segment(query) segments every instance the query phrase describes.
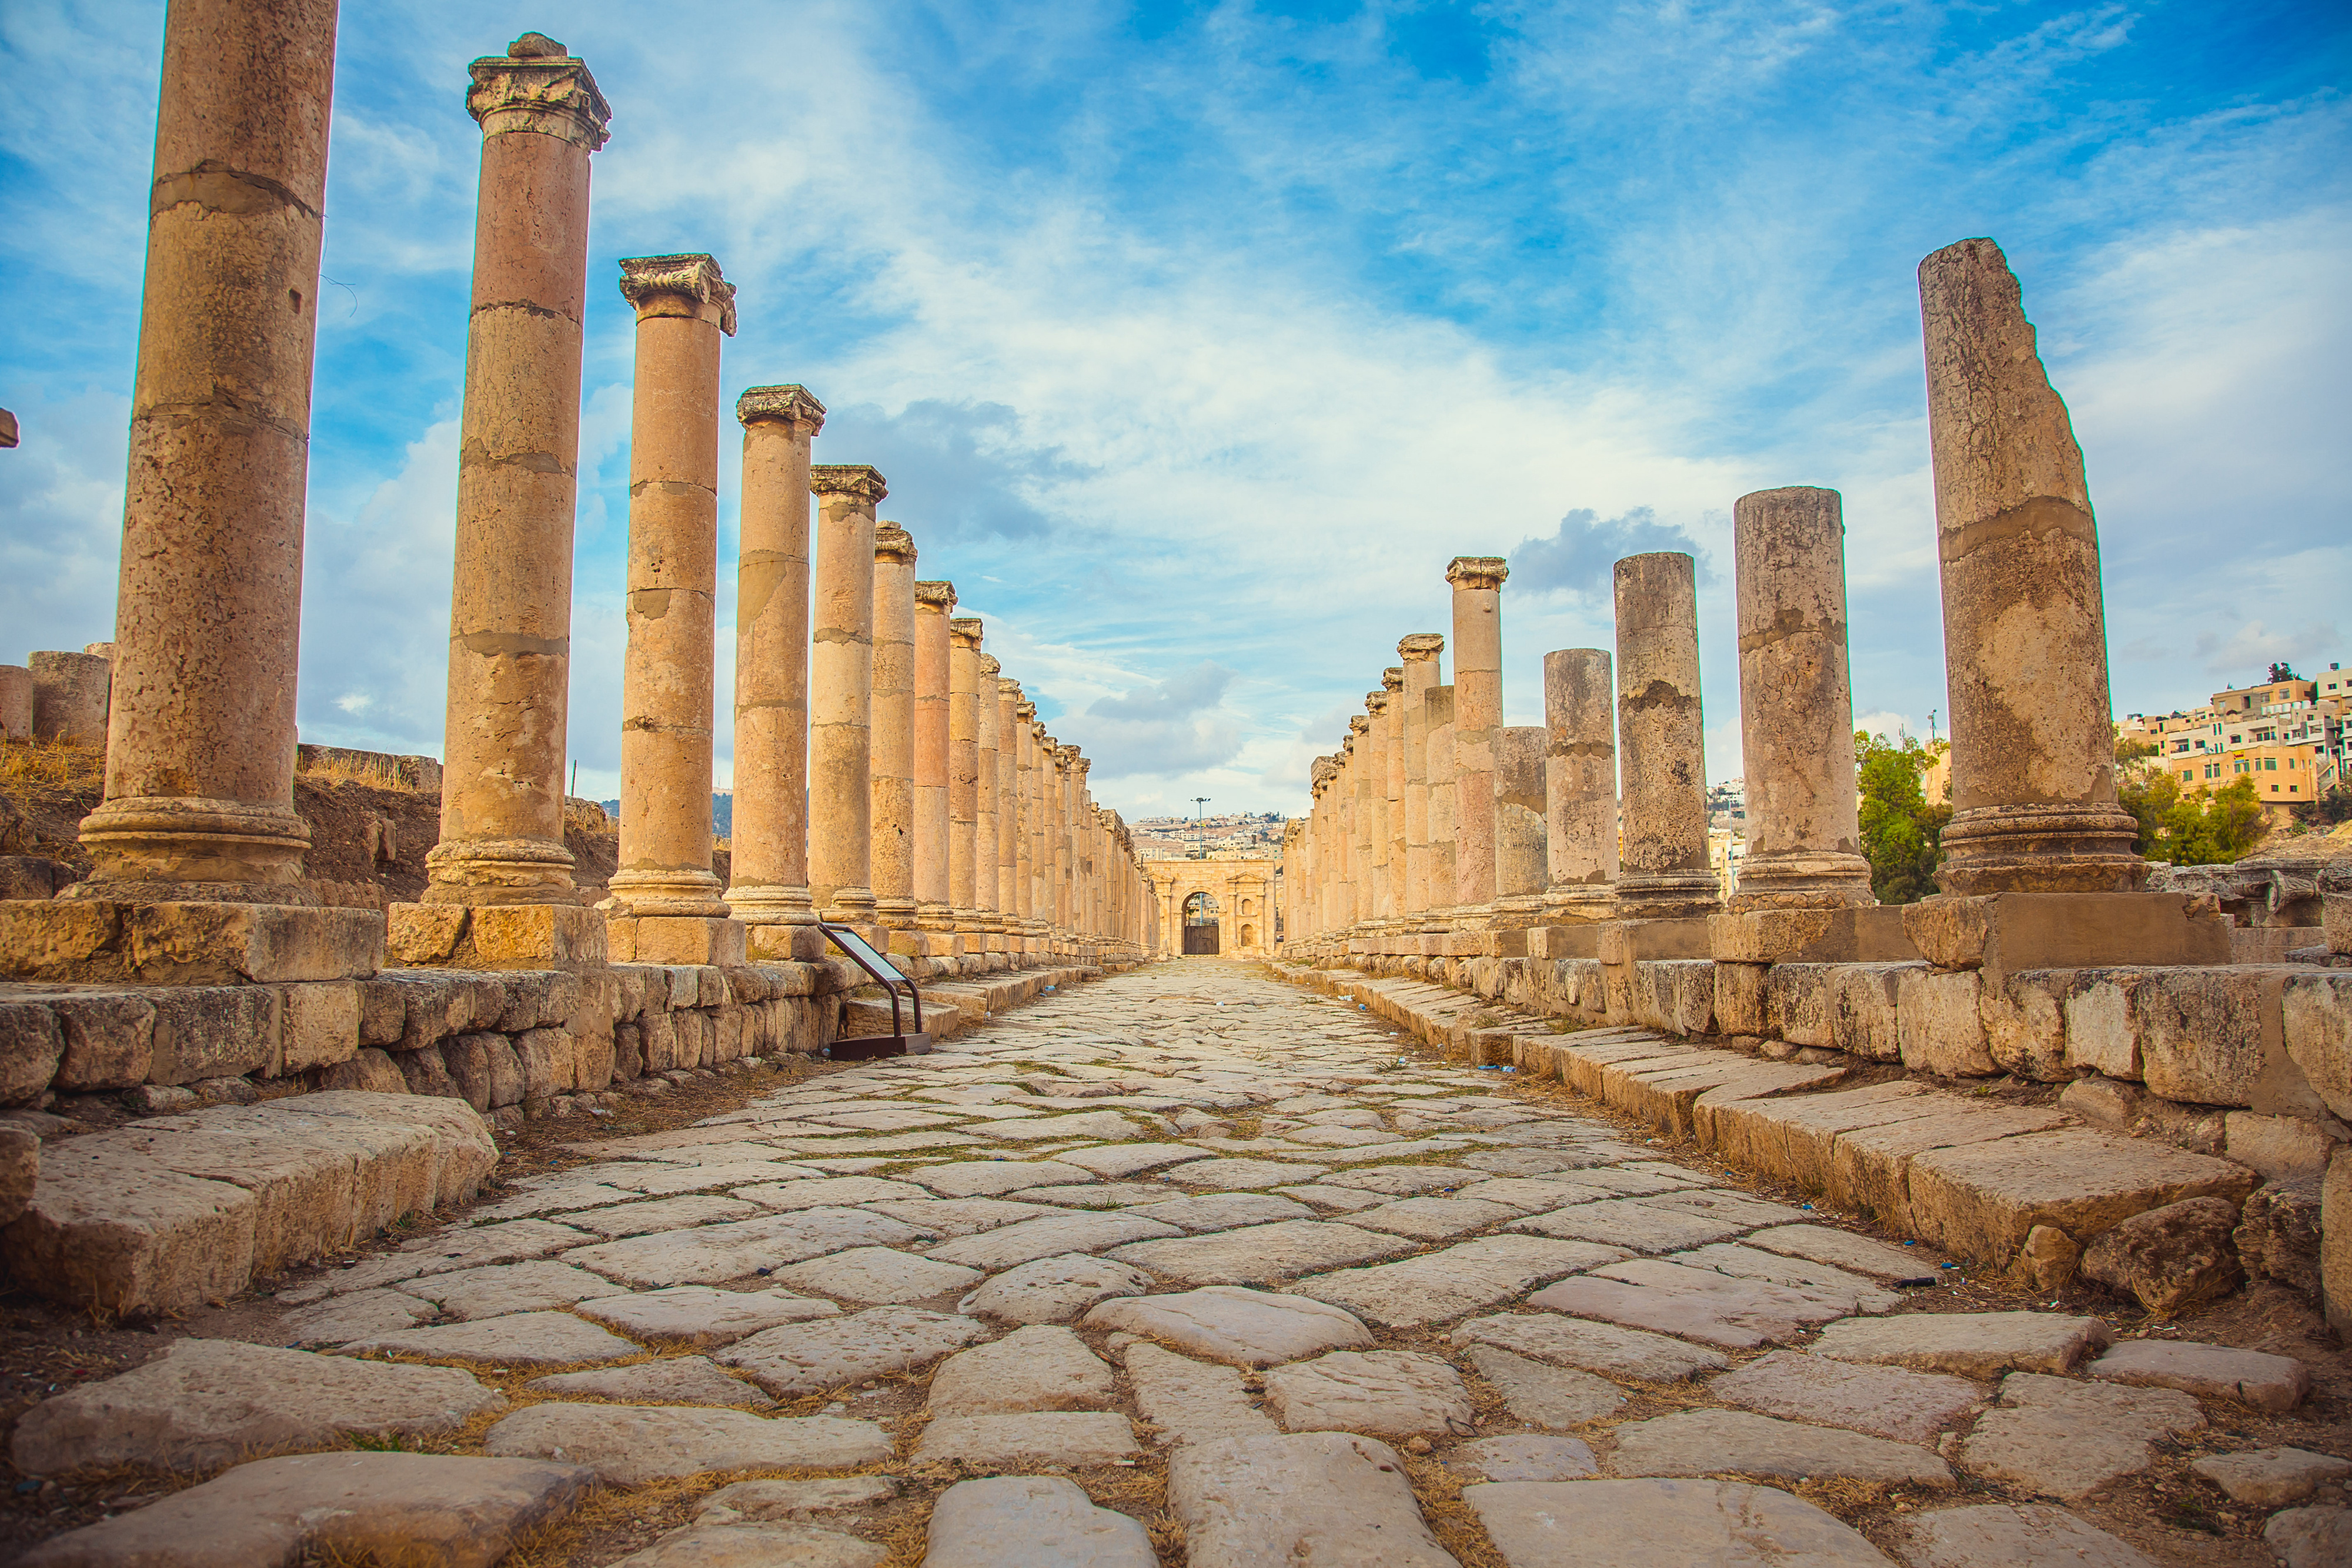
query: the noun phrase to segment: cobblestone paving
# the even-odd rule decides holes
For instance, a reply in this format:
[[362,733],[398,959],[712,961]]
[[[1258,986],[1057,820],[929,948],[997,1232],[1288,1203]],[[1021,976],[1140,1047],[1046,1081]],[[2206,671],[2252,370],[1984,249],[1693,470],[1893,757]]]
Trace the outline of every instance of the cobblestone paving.
[[[2309,1381],[2296,1362],[2240,1350],[2111,1354],[2105,1323],[2060,1312],[1928,1313],[1903,1282],[1940,1274],[1940,1260],[1733,1187],[1563,1100],[1497,1092],[1507,1077],[1401,1054],[1397,1037],[1356,1007],[1224,962],[1163,963],[1043,998],[931,1055],[824,1074],[695,1128],[599,1145],[593,1162],[544,1176],[409,1249],[286,1290],[288,1351],[196,1340],[106,1385],[50,1400],[19,1425],[19,1467],[208,1465],[259,1450],[333,1450],[258,1462],[44,1547],[32,1563],[289,1562],[320,1549],[317,1503],[332,1490],[355,1522],[332,1545],[447,1541],[441,1561],[486,1563],[603,1486],[695,1488],[691,1521],[654,1542],[530,1560],[660,1564],[1244,1565],[1841,1563],[1974,1564],[2262,1561],[2125,1543],[2080,1506],[2249,1398],[2291,1407]],[[2348,1561],[2342,1458],[2289,1446],[2199,1460],[2199,1472],[2269,1523],[2271,1551],[2294,1565]],[[452,1433],[466,1434],[456,1456],[378,1451]],[[1867,1535],[1812,1501],[1877,1504]]]

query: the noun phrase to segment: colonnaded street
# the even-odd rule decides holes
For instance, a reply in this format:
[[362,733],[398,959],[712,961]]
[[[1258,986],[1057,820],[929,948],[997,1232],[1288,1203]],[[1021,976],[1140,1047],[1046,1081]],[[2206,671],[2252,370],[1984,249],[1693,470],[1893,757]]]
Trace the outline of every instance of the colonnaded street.
[[[259,1344],[191,1337],[134,1372],[39,1405],[15,1437],[20,1469],[210,1470],[256,1452],[283,1452],[37,1550],[32,1563],[130,1563],[160,1547],[218,1542],[204,1562],[277,1562],[273,1518],[331,1492],[391,1538],[436,1542],[436,1561],[661,1564],[1387,1566],[1603,1563],[2146,1563],[2126,1538],[2192,1466],[2251,1506],[2337,1487],[2352,1465],[2294,1447],[2309,1371],[2293,1357],[2135,1337],[2068,1310],[1974,1312],[1959,1272],[1923,1248],[1875,1240],[1855,1218],[1761,1197],[1552,1085],[1446,1064],[1358,1008],[1228,960],[1165,961],[1045,996],[928,1056],[843,1066],[677,1132],[571,1144],[586,1160],[512,1181],[500,1197],[399,1249],[284,1283]],[[2263,1562],[2259,1542],[2215,1542],[2203,1563]]]

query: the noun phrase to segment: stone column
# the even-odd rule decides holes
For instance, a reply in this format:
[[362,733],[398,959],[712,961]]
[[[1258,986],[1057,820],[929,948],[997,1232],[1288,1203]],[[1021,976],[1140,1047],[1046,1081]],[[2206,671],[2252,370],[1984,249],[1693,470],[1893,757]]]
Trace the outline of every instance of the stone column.
[[1432,685],[1424,698],[1428,751],[1425,764],[1429,783],[1429,868],[1430,903],[1421,929],[1426,934],[1448,929],[1459,885],[1455,863],[1457,783],[1454,685]]
[[[958,931],[976,933],[975,868],[978,757],[977,703],[980,652],[984,625],[979,619],[959,618],[950,622],[950,738],[949,787],[950,816],[950,897]],[[966,947],[976,951],[981,945],[971,941]]]
[[653,963],[719,964],[743,962],[743,929],[732,922],[712,864],[711,791],[720,342],[735,329],[733,291],[710,256],[698,254],[623,259],[620,288],[637,312],[631,442],[627,643],[624,674],[619,853],[605,907],[616,957]]
[[2064,404],[2049,384],[2016,279],[1991,239],[1964,240],[1927,256],[1919,267],[1951,719],[1953,818],[1941,837],[1947,858],[1937,882],[1948,893],[2137,891],[2147,872],[2135,849],[2136,823],[2117,804],[2097,536],[2079,450]]
[[979,654],[977,688],[974,695],[977,762],[974,820],[974,906],[980,929],[985,934],[984,949],[1001,951],[1003,925],[999,890],[998,849],[999,837],[998,805],[999,746],[997,730],[998,688],[1002,666],[999,661],[983,651]]
[[1548,878],[1546,757],[1549,731],[1542,727],[1516,727],[1497,729],[1494,790],[1496,831],[1496,922],[1512,929],[1538,924]]
[[1855,757],[1849,679],[1841,499],[1836,491],[1801,486],[1754,493],[1735,503],[1735,556],[1748,847],[1729,910],[1854,907],[1872,904],[1869,862],[1860,853]]
[[[226,901],[285,906],[314,903],[299,881],[310,831],[292,807],[296,691],[310,391],[337,15],[335,0],[180,0],[167,13],[137,368],[133,389],[104,798],[79,831],[96,869],[68,898],[132,902]],[[26,973],[31,948],[0,953],[0,972]]]
[[1085,781],[1092,761],[1078,751],[1072,758],[1072,785],[1073,903],[1071,923],[1074,930],[1090,940],[1096,934],[1092,919],[1089,883],[1097,861],[1089,831],[1093,824],[1094,808]]
[[1332,871],[1335,798],[1331,788],[1338,772],[1338,762],[1330,756],[1316,757],[1310,765],[1310,785],[1314,804],[1309,816],[1312,878],[1308,889],[1310,930],[1305,934],[1319,938],[1332,927],[1334,897]]
[[1455,809],[1454,833],[1455,895],[1459,918],[1474,926],[1481,922],[1496,894],[1494,804],[1495,733],[1503,726],[1499,596],[1508,568],[1502,558],[1464,558],[1450,562],[1446,577],[1454,591]]
[[1345,804],[1349,857],[1349,926],[1359,929],[1372,915],[1370,740],[1371,719],[1366,713],[1350,716],[1349,735],[1343,750],[1344,781],[1348,789]]
[[0,665],[0,739],[23,742],[33,737],[34,682],[28,666]]
[[[572,857],[564,843],[570,627],[592,153],[605,143],[609,110],[585,65],[541,35],[526,34],[500,56],[473,61],[467,106],[483,132],[459,461],[439,841],[427,855],[426,904],[545,904],[546,959],[605,952],[603,918],[576,909]],[[395,907],[394,927],[432,916],[411,916]]]
[[1080,933],[1076,899],[1076,882],[1080,867],[1081,850],[1075,834],[1080,789],[1080,749],[1072,744],[1055,747],[1060,768],[1057,778],[1056,819],[1056,924],[1066,940],[1075,940]]
[[1402,749],[1402,797],[1406,868],[1401,913],[1409,925],[1416,923],[1431,905],[1429,866],[1429,802],[1427,693],[1438,684],[1444,637],[1435,633],[1415,633],[1402,639],[1397,647],[1403,663],[1400,701],[1402,712],[1398,743]]
[[1392,926],[1407,913],[1410,868],[1405,794],[1404,718],[1404,670],[1400,666],[1383,671],[1383,685],[1389,695],[1383,711],[1381,745],[1386,774],[1383,789],[1388,842],[1389,876],[1383,919]]
[[1543,902],[1547,918],[1566,925],[1612,918],[1619,862],[1616,750],[1610,653],[1600,649],[1570,649],[1547,653],[1543,665],[1547,726],[1546,771],[1547,888]]
[[871,877],[878,922],[893,933],[893,941],[917,925],[915,809],[916,742],[916,546],[908,532],[897,523],[878,522],[875,548],[873,674],[871,732]]
[[1017,957],[1025,952],[1025,892],[1022,853],[1021,785],[1025,726],[1019,716],[1023,693],[1018,682],[1001,676],[997,683],[997,733],[996,765],[998,902],[1001,930],[1006,934],[1005,948]]
[[1620,915],[1629,919],[1692,917],[1712,913],[1719,904],[1719,882],[1708,863],[1703,735],[1693,558],[1683,552],[1658,552],[1622,559],[1614,564],[1618,720],[1621,740],[1622,863],[1617,895]]
[[1386,916],[1390,877],[1388,817],[1387,712],[1394,695],[1385,689],[1366,694],[1365,706],[1368,724],[1360,755],[1360,831],[1366,850],[1366,902],[1362,915],[1369,922],[1378,922]]
[[950,646],[949,624],[957,596],[950,581],[916,582],[915,678],[915,881],[921,928],[940,936],[936,947],[927,939],[926,949],[951,953],[954,924],[950,899],[949,811]]
[[1042,932],[1037,894],[1038,874],[1037,845],[1039,837],[1038,736],[1034,705],[1024,697],[1014,705],[1015,728],[1018,744],[1015,885],[1024,953],[1034,957],[1039,950],[1035,945]]
[[870,731],[873,625],[872,584],[877,505],[887,495],[885,478],[871,465],[814,465],[810,485],[818,500],[818,532],[811,670],[810,817],[809,870],[812,897],[829,921],[858,926],[873,939],[882,939],[870,878]]
[[803,387],[787,385],[749,389],[738,399],[737,414],[744,428],[734,710],[734,802],[729,904],[747,928],[750,957],[812,961],[824,954],[809,886],[807,783],[810,595],[810,468],[813,440],[821,429],[824,410]]

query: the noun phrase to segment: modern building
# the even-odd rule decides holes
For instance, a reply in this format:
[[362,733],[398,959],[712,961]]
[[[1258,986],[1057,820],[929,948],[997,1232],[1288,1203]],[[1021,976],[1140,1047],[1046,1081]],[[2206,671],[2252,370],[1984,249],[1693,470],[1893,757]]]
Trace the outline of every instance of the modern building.
[[2164,767],[2187,789],[2219,789],[2249,778],[2264,806],[2288,807],[2310,802],[2347,780],[2347,711],[2352,708],[2352,673],[2333,662],[2315,677],[2296,677],[2216,692],[2204,708],[2159,716],[2129,715],[2118,734],[2155,745]]

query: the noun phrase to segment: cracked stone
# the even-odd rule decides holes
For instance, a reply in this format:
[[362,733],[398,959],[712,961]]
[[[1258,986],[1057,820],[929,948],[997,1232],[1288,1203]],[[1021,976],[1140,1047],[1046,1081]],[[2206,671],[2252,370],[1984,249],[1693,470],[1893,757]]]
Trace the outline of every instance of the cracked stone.
[[1707,1409],[1688,1411],[1615,1427],[1611,1469],[1620,1476],[1696,1477],[1725,1472],[1780,1477],[1794,1480],[1813,1478],[1840,1478],[1869,1482],[1947,1488],[1957,1484],[1949,1467],[1932,1452],[1915,1444],[1779,1419],[1745,1411]]
[[1021,1323],[1056,1323],[1068,1322],[1103,1300],[1147,1293],[1154,1282],[1150,1275],[1129,1265],[1077,1253],[1035,1260],[993,1276],[959,1303],[958,1311],[1003,1322]]
[[553,1458],[591,1467],[606,1485],[632,1486],[708,1472],[764,1468],[845,1469],[889,1458],[892,1450],[887,1436],[872,1422],[822,1416],[796,1418],[769,1417],[732,1409],[553,1403],[530,1406],[499,1421],[484,1436],[484,1451],[494,1456]]
[[899,1304],[969,1289],[985,1276],[980,1270],[879,1247],[853,1249],[776,1270],[771,1277],[782,1285],[841,1301],[865,1304]]
[[560,1262],[541,1260],[460,1270],[408,1281],[396,1289],[438,1306],[446,1315],[462,1322],[570,1306],[584,1300],[625,1293],[626,1289],[591,1272]]
[[1336,1352],[1310,1361],[1290,1364],[1269,1372],[1265,1379],[1267,1406],[1286,1431],[1356,1431],[1381,1437],[1466,1436],[1473,1430],[1473,1407],[1459,1372],[1442,1359],[1406,1352],[1377,1351],[1366,1353]]
[[412,1355],[429,1360],[460,1360],[525,1366],[548,1366],[615,1360],[641,1354],[638,1346],[564,1312],[534,1312],[452,1324],[422,1327],[376,1336],[342,1346],[337,1354]]
[[1185,1292],[1110,1300],[1094,1307],[1080,1322],[1082,1327],[1125,1331],[1140,1334],[1206,1359],[1248,1367],[1268,1366],[1334,1350],[1374,1345],[1373,1336],[1358,1319],[1339,1308],[1315,1301],[1234,1287],[1213,1286]]
[[2072,1568],[2157,1568],[2149,1559],[2116,1538],[2053,1506],[1990,1504],[1948,1509],[1910,1516],[1893,1526],[1896,1548],[1906,1568],[2014,1568],[2021,1564],[2063,1563]]
[[2144,1339],[2118,1343],[2084,1369],[2091,1378],[2121,1384],[2168,1387],[2206,1396],[2232,1399],[2272,1414],[2282,1414],[2297,1406],[2311,1391],[2309,1369],[2293,1357],[2198,1343]]
[[1393,1257],[1413,1249],[1410,1241],[1338,1223],[1316,1220],[1291,1220],[1199,1236],[1139,1242],[1115,1249],[1109,1255],[1168,1279],[1203,1284],[1262,1284],[1316,1271]]
[[1294,1219],[1312,1218],[1317,1211],[1303,1203],[1269,1193],[1251,1192],[1178,1197],[1150,1203],[1129,1211],[1136,1216],[1173,1225],[1191,1235]]
[[2018,1371],[2001,1379],[1999,1406],[1980,1416],[1959,1449],[1959,1463],[1970,1472],[2071,1501],[2118,1478],[2142,1471],[2154,1462],[2154,1438],[2202,1427],[2206,1422],[2194,1396],[2173,1390],[2128,1388]]
[[1453,1333],[1454,1344],[1488,1343],[1542,1362],[1583,1369],[1613,1378],[1664,1383],[1681,1380],[1700,1371],[1723,1369],[1730,1364],[1721,1354],[1660,1334],[1546,1312],[1500,1314],[1464,1323]]
[[928,1249],[928,1256],[940,1260],[991,1270],[1007,1269],[1042,1258],[1066,1253],[1100,1251],[1127,1243],[1182,1234],[1175,1226],[1118,1214],[1083,1212],[1053,1214],[939,1244]]
[[1191,1568],[1261,1568],[1282,1564],[1339,1568],[1460,1568],[1428,1531],[1395,1450],[1376,1439],[1351,1433],[1317,1433],[1233,1438],[1179,1447],[1170,1459],[1167,1486],[1170,1510],[1185,1529]]
[[927,1403],[934,1416],[992,1415],[1050,1409],[1100,1409],[1113,1401],[1117,1391],[1111,1370],[1068,1328],[1032,1324],[1016,1330],[1001,1340],[954,1354],[933,1375]]
[[563,1254],[564,1260],[635,1286],[664,1287],[683,1284],[711,1284],[857,1246],[891,1246],[917,1239],[921,1234],[913,1226],[856,1207],[811,1209],[674,1232],[653,1234],[573,1249]]
[[1754,1231],[1742,1239],[1746,1245],[1882,1279],[1909,1278],[1935,1272],[1935,1255],[1923,1249],[1907,1249],[1827,1227],[1811,1224],[1791,1224]]
[[1889,1318],[1851,1318],[1828,1325],[1811,1347],[1812,1354],[1841,1360],[1885,1364],[1989,1380],[2011,1370],[2055,1374],[2069,1371],[2084,1355],[2110,1343],[2107,1326],[2098,1319],[2029,1312],[1983,1313],[1916,1313]]
[[1290,1290],[1349,1310],[1370,1323],[1401,1328],[1444,1321],[1498,1304],[1534,1287],[1624,1257],[1621,1250],[1594,1244],[1522,1236],[1499,1236],[1478,1239],[1437,1251],[1389,1263],[1309,1276],[1297,1281]]
[[1057,1411],[941,1417],[926,1425],[914,1454],[917,1462],[955,1461],[979,1469],[1020,1468],[1045,1465],[1085,1466],[1107,1464],[1140,1454],[1127,1416],[1106,1412]]
[[988,1328],[975,1319],[905,1307],[881,1307],[834,1319],[778,1326],[750,1336],[715,1354],[714,1361],[742,1369],[771,1392],[782,1397],[824,1392],[889,1374],[910,1371],[961,1347],[991,1336]]
[[693,1285],[586,1301],[576,1307],[578,1314],[648,1343],[671,1343],[703,1348],[719,1345],[779,1324],[836,1316],[838,1306],[782,1290],[734,1291]]
[[1445,1467],[1466,1482],[1554,1482],[1590,1479],[1600,1473],[1589,1445],[1576,1438],[1534,1434],[1509,1434],[1461,1444],[1446,1454]]
[[1471,1507],[1509,1568],[1551,1568],[1567,1561],[1610,1564],[1612,1568],[1684,1568],[1701,1563],[1739,1568],[1802,1564],[1804,1568],[1887,1568],[1886,1560],[1864,1536],[1813,1505],[1771,1488],[1743,1483],[1651,1478],[1647,1479],[1485,1483],[1463,1489],[1462,1500]]
[[[1548,1365],[1492,1345],[1474,1344],[1467,1350],[1467,1358],[1479,1375],[1496,1389],[1512,1416],[1534,1426],[1567,1428],[1613,1413],[1626,1397],[1616,1385],[1586,1372]],[[1534,1477],[1487,1477],[1491,1479],[1530,1479]]]
[[898,1495],[898,1483],[887,1476],[867,1475],[841,1478],[792,1480],[764,1479],[737,1482],[719,1489],[695,1504],[694,1518],[698,1522],[716,1524],[790,1521],[887,1502]]
[[1161,1444],[1208,1442],[1232,1437],[1269,1435],[1276,1430],[1272,1419],[1250,1404],[1240,1373],[1232,1366],[1193,1361],[1144,1340],[1127,1347],[1123,1358],[1142,1418],[1159,1429]]
[[924,1568],[1157,1568],[1158,1559],[1143,1524],[1126,1514],[1095,1505],[1076,1483],[1059,1477],[1024,1476],[965,1480],[949,1489],[937,1501],[929,1520]]
[[2260,1450],[2207,1456],[2192,1462],[2193,1470],[2220,1486],[2235,1502],[2265,1508],[2277,1508],[2307,1499],[2321,1484],[2352,1476],[2352,1461],[2294,1448],[2274,1448]]
[[625,1404],[766,1406],[773,1403],[758,1388],[721,1372],[705,1356],[686,1356],[623,1366],[545,1375],[530,1380],[527,1388],[558,1397],[598,1399]]

